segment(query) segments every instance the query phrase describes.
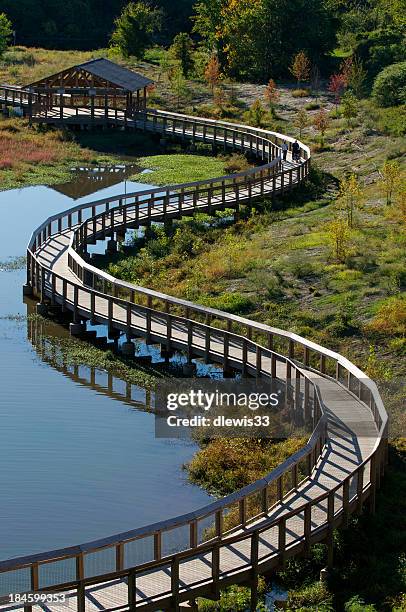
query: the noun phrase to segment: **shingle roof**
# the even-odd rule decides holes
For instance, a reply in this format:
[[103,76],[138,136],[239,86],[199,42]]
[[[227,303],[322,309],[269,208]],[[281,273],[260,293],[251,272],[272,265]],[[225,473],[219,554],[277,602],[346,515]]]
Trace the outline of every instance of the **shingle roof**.
[[109,81],[122,88],[132,92],[142,88],[153,82],[151,80],[141,75],[119,65],[105,58],[101,58],[88,61],[75,67],[83,69],[89,73]]

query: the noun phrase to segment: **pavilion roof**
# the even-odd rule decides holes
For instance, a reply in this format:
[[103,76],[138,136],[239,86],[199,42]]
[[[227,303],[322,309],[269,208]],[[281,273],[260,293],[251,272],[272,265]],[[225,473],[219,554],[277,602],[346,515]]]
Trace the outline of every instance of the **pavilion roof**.
[[[26,86],[26,87],[47,86],[51,84],[62,87],[74,85],[71,81],[76,75],[89,75],[96,78],[94,85],[95,87],[109,84],[126,91],[133,92],[142,89],[153,82],[146,77],[117,64],[105,58],[94,59],[74,66],[54,75],[39,80]],[[86,78],[79,82],[79,87],[84,86],[89,87],[89,83],[86,82]]]

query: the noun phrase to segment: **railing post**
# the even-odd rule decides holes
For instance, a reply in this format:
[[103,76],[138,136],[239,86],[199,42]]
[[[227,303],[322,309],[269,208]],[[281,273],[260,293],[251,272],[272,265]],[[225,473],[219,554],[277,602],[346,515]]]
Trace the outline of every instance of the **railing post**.
[[328,555],[327,566],[332,568],[333,562],[334,545],[333,540],[334,518],[334,499],[335,493],[333,491],[328,494],[327,507],[328,536],[327,539]]
[[344,526],[348,526],[349,508],[349,496],[350,492],[349,487],[350,481],[349,483],[349,478],[344,479],[343,488],[343,501],[342,499],[343,507],[343,522]]
[[129,612],[134,612],[136,609],[136,569],[130,569],[128,577],[128,602]]
[[219,542],[215,542],[212,551],[212,567],[211,569],[213,585],[213,595],[215,599],[219,599],[219,586],[220,564],[220,546]]
[[190,548],[194,548],[197,547],[198,543],[198,535],[197,520],[193,520],[190,524]]
[[76,558],[76,581],[78,582],[77,589],[77,612],[85,612],[86,605],[84,579],[85,575],[84,568],[84,557],[82,552]]
[[154,533],[154,560],[160,560],[161,558],[162,535],[160,531]]
[[240,525],[244,526],[246,524],[247,516],[247,508],[246,497],[243,497],[239,502],[239,521]]
[[364,470],[364,466],[362,466],[358,469],[357,474],[357,513],[360,514],[362,513],[363,503],[363,482]]
[[177,556],[172,559],[171,566],[171,583],[172,605],[171,609],[174,612],[179,612],[179,560]]
[[308,555],[310,551],[311,539],[311,516],[312,508],[311,503],[307,503],[305,507],[304,512],[304,531],[305,549],[305,553]]
[[116,571],[119,572],[123,570],[124,566],[124,545],[121,541],[116,545],[115,549],[116,553]]
[[278,547],[280,562],[283,567],[285,564],[286,538],[286,519],[282,517],[279,521],[278,526]]

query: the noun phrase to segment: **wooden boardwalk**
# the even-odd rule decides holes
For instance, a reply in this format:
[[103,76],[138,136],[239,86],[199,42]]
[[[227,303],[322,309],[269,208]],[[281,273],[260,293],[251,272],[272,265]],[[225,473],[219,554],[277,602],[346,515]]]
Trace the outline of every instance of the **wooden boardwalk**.
[[[268,572],[284,563],[287,557],[308,551],[310,544],[324,540],[328,546],[328,563],[333,563],[333,528],[346,522],[350,513],[360,512],[367,501],[371,511],[386,461],[387,416],[375,384],[344,357],[294,334],[120,281],[93,267],[86,246],[108,237],[111,249],[126,230],[201,212],[213,213],[230,207],[237,216],[240,207],[299,186],[309,171],[310,150],[301,143],[301,163],[281,162],[279,146],[282,140],[293,141],[286,136],[252,128],[158,111],[148,111],[131,126],[180,139],[199,140],[229,149],[243,150],[264,161],[263,165],[235,175],[119,196],[79,206],[48,219],[34,232],[28,248],[27,287],[44,303],[72,314],[73,328],[80,331],[84,320],[107,325],[111,337],[126,334],[126,350],[131,350],[133,337],[143,337],[148,343],[159,343],[165,351],[184,349],[190,361],[197,357],[223,364],[224,369],[235,368],[247,376],[276,378],[286,383],[290,394],[292,412],[299,421],[312,426],[314,432],[305,447],[263,479],[196,512],[93,542],[57,551],[0,562],[0,594],[13,590],[47,589],[67,593],[68,607],[32,606],[33,611],[74,609],[80,612],[124,610],[178,610],[183,603],[202,595],[217,598],[221,587],[241,582],[252,586],[252,610],[256,605],[256,582],[259,573]],[[226,523],[229,510],[236,510],[238,518],[232,528]],[[4,604],[0,610],[22,609]]]

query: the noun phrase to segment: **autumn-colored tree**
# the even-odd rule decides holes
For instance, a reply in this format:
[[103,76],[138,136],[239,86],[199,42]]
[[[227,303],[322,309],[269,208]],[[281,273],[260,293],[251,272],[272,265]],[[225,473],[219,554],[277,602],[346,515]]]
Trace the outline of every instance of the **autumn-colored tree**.
[[222,116],[224,112],[224,108],[226,103],[226,93],[224,88],[222,85],[222,83],[218,83],[214,90],[213,96],[213,100],[215,105],[219,111],[219,116]]
[[396,161],[386,161],[383,166],[380,172],[381,183],[386,199],[386,204],[391,206],[393,196],[395,195],[399,188],[401,184],[401,172],[399,163]]
[[219,81],[220,77],[220,65],[217,56],[213,55],[210,59],[206,67],[204,75],[206,81],[210,87],[212,93],[214,96],[214,90]]
[[328,91],[333,94],[334,98],[334,102],[336,107],[337,112],[338,105],[345,90],[347,84],[346,77],[341,73],[331,74],[328,85]]
[[292,64],[289,69],[292,75],[296,78],[298,86],[300,86],[301,82],[305,82],[309,80],[311,67],[311,63],[308,57],[304,51],[300,51],[294,56]]
[[294,125],[299,129],[299,137],[301,138],[302,134],[302,130],[309,124],[309,119],[308,115],[305,110],[302,108],[297,111],[294,121]]
[[265,99],[269,105],[272,115],[275,115],[275,106],[280,98],[280,94],[277,88],[275,81],[272,79],[270,79],[266,87],[264,94]]
[[332,249],[335,260],[340,263],[343,263],[347,257],[350,244],[351,234],[350,229],[346,220],[346,219],[339,215],[336,215],[333,219],[327,226],[327,237]]
[[328,114],[324,108],[321,108],[315,116],[313,121],[313,125],[320,134],[321,138],[320,139],[320,143],[323,148],[324,145],[324,139],[325,133],[329,125],[329,119]]
[[340,197],[338,201],[339,208],[340,208],[345,212],[347,219],[348,227],[352,228],[354,224],[354,215],[355,211],[360,206],[363,193],[358,180],[355,174],[351,174],[350,176],[343,178],[340,182]]

